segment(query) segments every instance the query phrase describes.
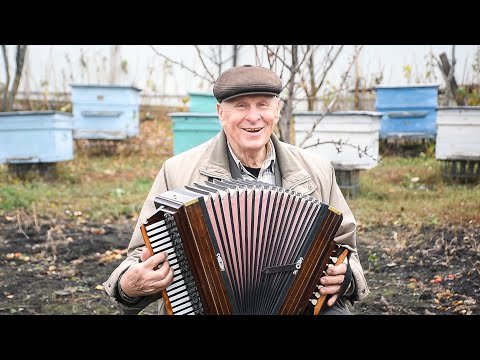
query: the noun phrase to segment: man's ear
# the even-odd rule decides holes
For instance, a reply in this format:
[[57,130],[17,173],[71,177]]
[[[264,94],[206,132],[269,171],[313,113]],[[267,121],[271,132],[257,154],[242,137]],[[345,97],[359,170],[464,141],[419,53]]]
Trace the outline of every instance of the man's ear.
[[217,103],[217,113],[220,120],[220,123],[223,124],[224,114],[225,116],[224,111],[220,103]]
[[284,103],[283,100],[279,99],[278,102],[278,108],[277,113],[275,117],[275,123],[276,125],[279,121],[280,115],[281,117],[281,112],[283,108]]

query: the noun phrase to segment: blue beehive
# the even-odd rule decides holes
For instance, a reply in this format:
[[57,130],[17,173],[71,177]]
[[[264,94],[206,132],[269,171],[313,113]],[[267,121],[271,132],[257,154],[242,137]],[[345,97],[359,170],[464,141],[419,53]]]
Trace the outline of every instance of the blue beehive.
[[47,163],[71,160],[73,159],[74,146],[72,134],[73,124],[73,118],[71,113],[52,111],[18,111],[0,113],[0,163],[14,164],[31,163]]
[[189,111],[193,113],[197,112],[200,113],[209,113],[217,111],[216,110],[217,99],[211,94],[207,93],[189,92]]
[[119,140],[138,135],[139,131],[139,125],[140,89],[131,86],[111,85],[92,85],[71,85],[72,89],[72,101],[74,120],[74,128],[73,135],[74,139],[102,139]]
[[174,138],[173,152],[176,154],[192,148],[214,137],[221,130],[220,122],[217,113],[202,113],[178,112],[168,114],[172,119]]
[[393,138],[435,138],[436,132],[436,110],[438,102],[438,85],[430,84],[418,84],[414,85],[386,86],[376,86],[376,100],[375,105],[377,111],[384,113],[382,117],[379,135],[382,139]]

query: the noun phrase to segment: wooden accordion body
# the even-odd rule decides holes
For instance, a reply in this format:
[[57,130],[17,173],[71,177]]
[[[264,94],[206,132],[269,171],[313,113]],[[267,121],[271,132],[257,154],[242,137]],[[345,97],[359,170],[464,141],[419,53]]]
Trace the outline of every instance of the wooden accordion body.
[[141,225],[142,234],[146,245],[152,255],[165,250],[168,254],[168,261],[174,272],[174,281],[162,294],[168,314],[312,314],[323,310],[325,304],[320,305],[318,292],[319,280],[329,263],[334,263],[340,248],[333,239],[343,218],[339,211],[313,198],[279,187],[255,181],[233,180],[216,180],[158,194],[155,199],[156,212]]

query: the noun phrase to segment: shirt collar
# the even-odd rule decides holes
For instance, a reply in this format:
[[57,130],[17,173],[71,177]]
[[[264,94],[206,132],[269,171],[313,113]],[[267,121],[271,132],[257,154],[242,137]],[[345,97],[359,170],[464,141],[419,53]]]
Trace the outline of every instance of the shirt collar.
[[[267,144],[267,155],[263,163],[260,171],[264,170],[265,169],[270,168],[271,172],[274,172],[274,166],[276,159],[275,148],[271,139],[270,138]],[[237,157],[233,151],[227,139],[227,142],[228,148],[236,165],[237,165],[239,169],[243,171],[244,170],[244,166],[241,162]]]

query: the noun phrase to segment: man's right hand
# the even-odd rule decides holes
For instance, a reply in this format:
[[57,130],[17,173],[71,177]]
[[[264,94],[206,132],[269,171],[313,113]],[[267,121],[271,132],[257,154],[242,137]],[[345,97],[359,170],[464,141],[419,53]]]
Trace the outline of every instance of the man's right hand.
[[[152,256],[151,256],[148,249],[144,248],[141,255],[142,262],[131,266],[129,268],[123,275],[120,281],[120,285],[124,293],[128,296],[133,298],[151,295],[161,292],[169,286],[173,280],[173,270],[171,269],[167,260],[167,252],[161,252]],[[155,268],[159,265],[158,269]]]

